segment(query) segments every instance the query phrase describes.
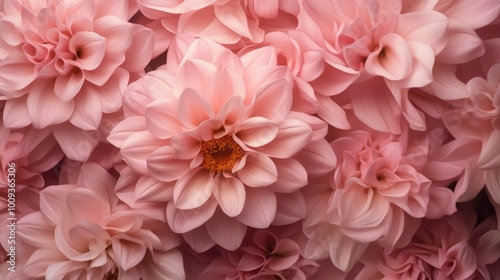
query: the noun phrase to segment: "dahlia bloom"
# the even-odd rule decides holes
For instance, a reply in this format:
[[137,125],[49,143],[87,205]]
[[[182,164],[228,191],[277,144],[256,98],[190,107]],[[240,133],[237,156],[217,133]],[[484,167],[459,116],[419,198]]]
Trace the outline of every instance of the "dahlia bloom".
[[[451,214],[455,210],[452,190],[436,187],[431,187],[431,181],[420,173],[425,164],[429,146],[427,139],[410,141],[405,137],[412,137],[406,132],[398,136],[375,133],[371,135],[366,131],[355,131],[332,142],[332,146],[337,155],[339,165],[335,172],[331,182],[334,189],[329,201],[328,216],[330,223],[337,225],[344,234],[357,241],[366,243],[377,241],[389,250],[407,244],[418,227],[420,218],[438,214],[428,209],[441,209],[441,214]],[[351,203],[356,200],[356,207]]]
[[[167,205],[167,220],[174,232],[185,233],[199,227],[212,217],[219,206],[222,211],[207,226],[211,237],[223,247],[235,249],[241,241],[247,226],[258,228],[268,227],[275,219],[277,208],[277,193],[292,193],[306,185],[308,179],[306,167],[300,162],[307,163],[313,169],[326,160],[315,155],[324,155],[326,124],[317,118],[301,113],[291,111],[292,101],[292,80],[287,67],[277,65],[275,50],[271,47],[264,47],[247,53],[239,57],[211,40],[198,39],[184,48],[181,40],[167,60],[167,65],[149,73],[138,81],[131,84],[125,94],[126,105],[124,109],[129,115],[111,133],[108,140],[121,149],[121,155],[133,171],[152,178],[171,188],[172,199]],[[234,238],[222,238],[223,230],[234,231]],[[327,149],[328,161],[335,163],[335,154]]]
[[208,265],[200,275],[200,279],[290,279],[305,280],[315,273],[319,266],[317,262],[305,258],[301,255],[298,244],[292,239],[284,237],[278,237],[269,230],[259,230],[252,234],[250,239],[246,240],[239,249],[233,252],[224,251]]
[[451,216],[436,220],[426,220],[413,238],[412,242],[407,246],[391,253],[382,255],[378,260],[374,258],[366,261],[365,266],[355,279],[495,279],[495,275],[489,273],[487,266],[497,263],[500,256],[497,251],[500,241],[495,235],[499,234],[492,216],[474,228],[475,217],[462,212],[458,212]]
[[[6,101],[3,113],[3,121],[7,127],[16,128],[32,125],[36,128],[43,128],[55,125],[54,134],[65,150],[71,150],[69,142],[78,130],[93,131],[98,130],[104,115],[118,111],[122,105],[122,94],[129,81],[130,74],[141,73],[151,57],[153,32],[144,27],[128,22],[130,12],[127,1],[104,1],[100,0],[70,1],[31,1],[7,0],[2,2],[0,21],[2,32],[0,39],[1,58],[0,67],[0,99]],[[80,135],[80,141],[92,142],[93,135]],[[84,161],[86,155],[77,159]]]
[[119,202],[117,197],[112,193],[116,180],[97,164],[90,163],[83,166],[77,184],[57,185],[49,186],[40,192],[40,211],[24,216],[18,223],[18,235],[28,259],[23,265],[23,275],[34,278],[45,277],[52,279],[101,279],[105,277],[127,277],[134,279],[183,279],[182,256],[175,248],[180,244],[177,236],[165,229],[166,225],[162,222],[145,218]]

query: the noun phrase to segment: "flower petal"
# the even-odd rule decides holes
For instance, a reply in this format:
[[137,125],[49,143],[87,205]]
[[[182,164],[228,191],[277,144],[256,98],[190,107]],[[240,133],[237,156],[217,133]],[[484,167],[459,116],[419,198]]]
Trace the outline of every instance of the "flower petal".
[[253,117],[245,120],[238,125],[235,130],[236,136],[241,140],[247,145],[251,147],[259,147],[267,144],[273,140],[276,136],[278,132],[278,125],[271,121],[265,118],[261,117]]
[[179,209],[185,210],[189,209],[193,209],[201,206],[207,202],[216,186],[214,180],[209,172],[201,168],[193,170],[178,180],[174,188],[173,199],[174,197],[175,206]]
[[245,165],[242,169],[238,171],[238,176],[241,181],[246,185],[253,187],[261,187],[268,186],[273,183],[276,182],[278,174],[277,169],[274,163],[268,156],[258,153],[254,153],[247,156]]
[[217,186],[214,190],[214,194],[220,206],[223,211],[227,216],[232,217],[239,215],[244,207],[246,194],[244,185],[241,182],[241,181],[235,178],[226,178],[223,176],[218,176]]
[[209,235],[216,243],[222,247],[227,250],[233,251],[239,248],[245,236],[247,230],[247,226],[232,218],[227,216],[219,210],[214,215],[211,219],[207,221],[206,226]]
[[277,200],[275,195],[272,191],[262,188],[252,188],[247,190],[246,194],[247,194],[245,206],[241,214],[235,217],[237,220],[248,226],[255,228],[268,228],[274,219],[276,214],[277,204]]

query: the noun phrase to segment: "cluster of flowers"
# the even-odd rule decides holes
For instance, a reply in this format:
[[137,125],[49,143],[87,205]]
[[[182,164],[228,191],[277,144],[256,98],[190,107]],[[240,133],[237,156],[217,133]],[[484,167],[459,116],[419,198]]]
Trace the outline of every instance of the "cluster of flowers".
[[[1,279],[440,279],[498,279],[500,273],[500,159],[500,0],[175,0],[0,0],[0,183]],[[16,163],[16,272],[7,269],[7,168]]]

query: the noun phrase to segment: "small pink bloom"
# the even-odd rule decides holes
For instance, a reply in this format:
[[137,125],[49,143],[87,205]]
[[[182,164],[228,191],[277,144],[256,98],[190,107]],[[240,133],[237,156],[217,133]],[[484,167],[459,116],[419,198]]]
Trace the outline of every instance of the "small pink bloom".
[[42,191],[40,197],[40,212],[31,213],[20,220],[18,234],[24,246],[31,249],[29,258],[20,272],[29,277],[48,277],[52,279],[61,279],[75,277],[95,278],[112,277],[146,277],[176,279],[183,279],[185,273],[177,267],[164,267],[169,262],[182,266],[181,256],[175,249],[179,244],[179,239],[170,231],[165,231],[165,223],[155,220],[149,219],[119,203],[118,199],[112,192],[116,180],[97,164],[90,163],[83,166],[75,184],[49,186]]

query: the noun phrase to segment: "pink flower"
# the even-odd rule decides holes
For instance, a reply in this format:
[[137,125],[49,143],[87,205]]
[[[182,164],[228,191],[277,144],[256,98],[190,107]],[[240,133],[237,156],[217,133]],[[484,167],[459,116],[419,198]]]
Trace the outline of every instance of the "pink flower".
[[[268,31],[292,29],[297,26],[297,16],[299,12],[299,5],[296,1],[274,0],[264,3],[258,0],[243,1],[239,0],[233,1],[220,0],[196,2],[198,1],[162,2],[151,0],[138,0],[138,6],[142,13],[147,17],[154,20],[165,29],[172,33],[186,36],[207,38],[222,44],[237,46],[241,47],[245,43],[255,43],[262,42],[264,34]],[[158,31],[164,35],[165,32]]]
[[119,202],[112,192],[116,180],[97,164],[86,164],[82,168],[76,184],[49,186],[42,191],[40,197],[40,212],[31,213],[20,220],[18,234],[25,247],[31,249],[28,260],[23,266],[23,273],[30,277],[47,277],[51,279],[82,278],[102,279],[104,277],[127,277],[157,279],[183,279],[182,258],[175,248],[179,243],[179,238],[165,228],[165,224],[159,221],[145,218]]
[[339,165],[335,172],[332,182],[333,192],[329,200],[328,217],[330,223],[337,225],[344,234],[357,241],[366,243],[377,241],[388,249],[401,246],[408,243],[412,235],[418,227],[419,219],[427,216],[429,207],[436,203],[446,203],[446,206],[438,204],[445,212],[454,211],[454,201],[450,190],[445,191],[440,188],[431,188],[431,181],[419,172],[425,164],[428,145],[427,141],[421,141],[409,142],[406,130],[400,136],[377,134],[370,135],[367,131],[354,131],[332,142],[332,146],[339,160]]
[[500,244],[498,238],[492,237],[499,233],[491,228],[495,220],[491,219],[486,220],[474,229],[475,218],[473,209],[468,210],[473,213],[459,212],[451,216],[436,220],[426,220],[416,233],[411,243],[406,247],[396,250],[389,254],[385,254],[365,260],[365,266],[355,279],[490,279],[494,279],[494,275],[489,273],[486,265],[493,264],[498,260],[499,256],[495,250]]
[[[118,111],[122,105],[122,94],[129,81],[130,74],[141,73],[151,57],[153,32],[141,26],[129,23],[129,10],[127,2],[117,1],[110,3],[102,0],[68,1],[56,1],[50,0],[34,3],[28,1],[8,0],[4,4],[5,13],[0,19],[3,32],[0,40],[1,52],[6,54],[0,64],[0,99],[6,100],[3,116],[3,121],[7,127],[18,128],[32,125],[36,128],[43,128],[55,125],[54,132],[56,138],[66,152],[74,152],[69,147],[75,143],[75,137],[86,146],[96,146],[95,132],[103,122],[103,116]],[[71,157],[83,161],[88,158],[88,154]],[[93,131],[88,133],[80,131]]]
[[204,270],[200,275],[200,279],[300,279],[304,280],[315,273],[318,267],[316,262],[305,258],[301,255],[298,244],[293,239],[287,238],[280,238],[268,230],[261,230],[254,233],[251,239],[247,240],[239,249],[233,252],[222,251],[221,255],[213,260]]
[[[275,220],[277,208],[277,193],[290,194],[306,185],[308,178],[306,169],[302,162],[313,162],[310,166],[317,166],[324,160],[316,156],[325,144],[326,125],[316,118],[301,113],[290,111],[292,104],[292,81],[287,67],[277,66],[275,50],[271,47],[260,48],[238,57],[220,45],[205,39],[198,39],[186,48],[182,48],[183,41],[178,41],[180,51],[168,57],[166,66],[151,72],[138,81],[130,85],[125,95],[129,116],[113,130],[108,140],[121,149],[121,155],[134,172],[149,176],[173,189],[167,208],[167,219],[174,232],[185,233],[201,226],[213,216],[218,206],[223,210],[206,225],[210,235],[222,247],[234,249],[238,247],[248,226],[259,228],[266,228]],[[232,232],[233,236],[226,238]]]

